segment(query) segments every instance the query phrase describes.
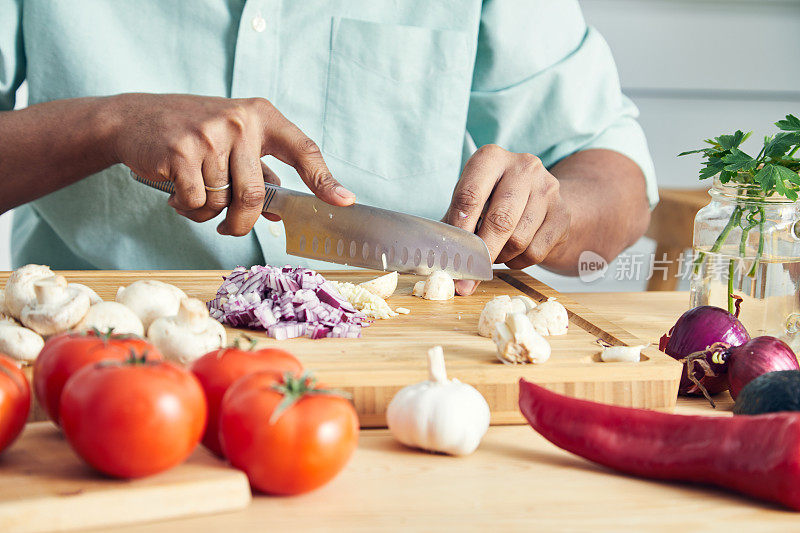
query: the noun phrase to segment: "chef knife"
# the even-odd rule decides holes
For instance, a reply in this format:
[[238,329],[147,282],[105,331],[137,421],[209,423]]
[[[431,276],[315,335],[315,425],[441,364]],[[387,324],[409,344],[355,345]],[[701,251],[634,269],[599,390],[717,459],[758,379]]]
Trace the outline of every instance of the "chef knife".
[[[286,236],[286,252],[291,255],[348,265],[380,270],[427,275],[436,270],[446,271],[455,279],[492,280],[492,264],[486,244],[477,235],[447,224],[416,216],[360,204],[343,207],[329,205],[311,194],[296,191],[265,183],[266,197],[262,211],[275,214],[282,218]],[[175,186],[170,182],[146,180],[131,171],[131,175],[137,182],[173,195]]]

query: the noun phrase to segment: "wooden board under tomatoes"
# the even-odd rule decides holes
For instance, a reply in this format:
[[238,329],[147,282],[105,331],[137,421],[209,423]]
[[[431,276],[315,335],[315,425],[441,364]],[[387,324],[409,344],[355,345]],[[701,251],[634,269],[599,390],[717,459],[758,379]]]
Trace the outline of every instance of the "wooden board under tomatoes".
[[120,481],[100,475],[76,455],[58,429],[49,422],[29,424],[18,440],[1,456],[2,470],[0,477],[0,530],[4,533],[30,533],[57,530],[64,531],[88,528],[110,530],[113,526],[185,516],[209,514],[245,508],[252,498],[247,478],[243,473],[229,467],[202,447],[198,447],[185,463],[157,475],[139,479]]

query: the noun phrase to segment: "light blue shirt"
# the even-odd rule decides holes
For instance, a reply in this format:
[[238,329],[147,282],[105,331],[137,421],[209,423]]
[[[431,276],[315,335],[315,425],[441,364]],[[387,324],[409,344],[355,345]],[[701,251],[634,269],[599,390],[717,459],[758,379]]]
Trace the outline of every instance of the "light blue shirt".
[[[625,154],[643,169],[651,205],[658,201],[654,172],[635,106],[621,93],[613,58],[601,35],[585,24],[577,1],[563,0],[179,0],[0,0],[0,111],[13,109],[15,89],[27,78],[30,104],[65,98],[133,92],[180,93],[234,97],[265,97],[320,145],[334,177],[357,194],[359,202],[437,219],[444,215],[464,161],[480,145],[496,143],[511,151],[535,153],[548,166],[581,149],[606,148]],[[165,195],[133,182],[120,164],[17,209],[12,231],[12,260],[15,266],[32,262],[60,268],[144,269],[223,268],[261,263],[327,266],[286,255],[283,228],[262,218],[248,237],[222,237],[214,231],[219,220],[196,224],[174,213],[165,203]],[[269,157],[267,163],[289,188],[306,190],[294,170]]]

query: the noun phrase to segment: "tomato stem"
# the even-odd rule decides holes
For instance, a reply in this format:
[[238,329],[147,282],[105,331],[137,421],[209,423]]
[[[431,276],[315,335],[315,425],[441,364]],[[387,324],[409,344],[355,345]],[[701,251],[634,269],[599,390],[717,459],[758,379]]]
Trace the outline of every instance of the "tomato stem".
[[335,395],[349,398],[348,393],[334,389],[326,389],[316,388],[316,379],[311,372],[305,372],[301,377],[296,377],[294,373],[290,372],[286,372],[283,376],[281,383],[276,383],[271,388],[283,395],[283,398],[271,415],[269,421],[270,425],[276,423],[280,416],[295,404],[303,397],[309,395]]
[[[258,339],[257,339],[245,334],[241,334],[233,341],[232,346],[233,348],[244,351],[253,351],[258,343]],[[243,341],[246,341],[250,344],[246,347],[242,347]]]

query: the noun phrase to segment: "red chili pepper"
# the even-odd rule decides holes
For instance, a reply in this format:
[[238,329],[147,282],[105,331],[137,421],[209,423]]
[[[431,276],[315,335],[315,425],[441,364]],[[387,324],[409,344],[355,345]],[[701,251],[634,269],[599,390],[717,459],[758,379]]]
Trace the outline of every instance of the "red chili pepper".
[[619,471],[650,478],[712,484],[762,499],[781,503],[795,510],[800,510],[800,414],[782,413],[751,416],[717,417],[676,415],[647,410],[614,406],[565,397],[520,378],[519,406],[523,414],[533,428],[556,446],[592,461]]

